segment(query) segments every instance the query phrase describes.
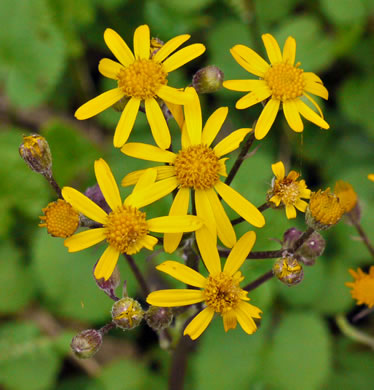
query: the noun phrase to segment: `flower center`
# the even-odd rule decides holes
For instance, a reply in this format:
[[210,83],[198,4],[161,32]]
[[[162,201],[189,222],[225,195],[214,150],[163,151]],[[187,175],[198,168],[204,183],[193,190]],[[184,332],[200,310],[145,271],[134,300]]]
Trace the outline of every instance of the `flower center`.
[[46,227],[48,232],[51,236],[56,237],[66,238],[71,236],[77,229],[79,225],[79,215],[77,211],[75,211],[71,205],[62,199],[59,199],[55,202],[49,203],[47,207],[42,209],[45,216],[40,216],[42,223],[39,224],[40,227]]
[[162,65],[154,61],[145,59],[139,59],[127,67],[121,69],[118,75],[118,87],[124,92],[126,96],[131,97],[139,98],[143,100],[155,97],[160,87],[167,84],[167,73],[163,70]]
[[290,204],[292,205],[300,198],[300,193],[299,184],[295,181],[287,177],[283,179],[275,181],[273,193],[280,198],[282,202],[286,205]]
[[268,69],[264,76],[264,79],[267,83],[272,92],[272,97],[281,101],[284,102],[288,100],[291,100],[303,95],[305,84],[303,74],[303,70],[299,68],[300,64],[299,62],[294,66],[284,63],[280,63],[274,65]]
[[106,228],[106,238],[107,242],[121,253],[132,254],[137,252],[136,247],[138,240],[144,237],[148,232],[148,228],[146,220],[146,214],[131,206],[122,205],[108,215],[107,223],[103,226]]
[[174,162],[176,178],[182,187],[186,187],[205,190],[213,187],[219,179],[219,171],[220,167],[219,160],[212,149],[204,145],[194,145],[180,151],[179,152]]
[[218,313],[223,314],[235,308],[246,293],[240,288],[239,283],[243,278],[240,272],[237,273],[233,276],[228,275],[222,272],[215,276],[208,276],[207,283],[203,292],[206,304]]

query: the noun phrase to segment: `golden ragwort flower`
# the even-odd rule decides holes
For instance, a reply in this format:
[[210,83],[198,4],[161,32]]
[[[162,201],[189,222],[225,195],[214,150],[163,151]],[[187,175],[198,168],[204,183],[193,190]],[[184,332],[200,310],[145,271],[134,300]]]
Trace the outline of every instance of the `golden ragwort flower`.
[[184,335],[188,335],[194,340],[202,334],[212,320],[215,313],[221,314],[225,331],[235,328],[238,322],[246,333],[251,334],[258,330],[253,318],[260,318],[261,309],[246,302],[250,300],[247,296],[248,292],[240,288],[240,283],[244,278],[239,270],[255,242],[256,236],[254,232],[250,231],[243,235],[237,242],[231,251],[222,270],[218,251],[213,239],[198,242],[201,255],[209,274],[207,278],[196,271],[176,261],[167,261],[157,266],[157,269],[168,274],[177,280],[200,289],[177,289],[161,290],[150,293],[147,298],[148,304],[164,307],[172,307],[188,305],[204,302],[206,306],[188,325],[184,331]]
[[358,305],[365,304],[370,308],[374,307],[374,266],[370,266],[369,273],[362,272],[361,268],[358,268],[356,273],[353,269],[349,269],[349,273],[353,276],[355,282],[348,282],[344,284],[351,288],[351,292],[352,298],[356,299]]
[[161,99],[166,103],[182,105],[188,101],[188,96],[184,91],[168,86],[168,74],[201,55],[206,50],[203,44],[192,44],[172,54],[176,49],[191,37],[187,34],[178,36],[169,40],[159,49],[154,54],[151,50],[150,31],[148,25],[141,25],[134,32],[134,55],[123,39],[113,29],[106,29],[104,33],[104,39],[107,45],[119,62],[106,58],[102,59],[99,64],[99,71],[103,76],[117,81],[118,86],[98,96],[81,106],[75,113],[76,118],[80,120],[87,119],[100,113],[123,98],[129,99],[122,113],[115,131],[113,143],[115,147],[121,147],[127,140],[133,127],[141,102],[144,101],[146,114],[156,144],[161,148],[165,149],[169,147],[171,142],[170,133],[164,116],[157,100]]
[[[237,101],[236,109],[245,109],[260,102],[268,100],[257,122],[255,129],[255,138],[260,139],[265,137],[274,122],[279,109],[283,108],[284,115],[291,129],[297,132],[302,132],[304,127],[300,114],[306,119],[324,129],[328,129],[329,125],[323,118],[321,109],[309,93],[328,99],[328,92],[321,80],[317,75],[311,72],[304,72],[299,62],[295,64],[296,48],[296,40],[291,36],[287,38],[282,53],[277,42],[271,34],[263,34],[262,38],[270,63],[269,64],[253,50],[243,45],[235,45],[230,51],[234,58],[244,69],[260,78],[259,80],[229,80],[222,83],[225,88],[236,91],[250,92]],[[319,115],[302,101],[302,97],[308,99],[317,110]]]
[[194,231],[202,226],[202,222],[197,217],[188,215],[180,216],[165,216],[147,220],[145,212],[140,211],[141,208],[159,199],[160,197],[154,185],[157,173],[155,169],[148,169],[140,179],[130,195],[122,203],[119,190],[109,166],[103,159],[95,160],[95,173],[97,181],[105,199],[112,211],[108,214],[94,202],[78,191],[70,187],[63,187],[62,192],[64,199],[80,212],[89,218],[101,224],[102,227],[87,230],[76,234],[66,239],[64,243],[70,252],[76,252],[92,246],[106,239],[108,246],[95,267],[94,275],[96,279],[109,279],[115,267],[120,253],[133,254],[138,252],[144,247],[152,251],[158,239],[147,233],[152,232],[164,233],[169,232],[174,233]]
[[349,212],[356,206],[358,199],[357,195],[352,186],[350,183],[340,180],[336,182],[334,190],[335,195],[337,195],[339,199],[341,207],[343,208],[345,213]]
[[[184,106],[185,114],[185,125],[182,130],[182,149],[177,153],[161,149],[154,146],[140,143],[129,143],[123,146],[121,150],[126,155],[145,160],[165,163],[169,165],[156,166],[159,192],[164,196],[179,188],[168,215],[184,215],[188,212],[191,190],[194,190],[196,214],[202,219],[215,238],[218,236],[225,246],[232,247],[236,241],[236,235],[231,223],[217,195],[217,192],[229,206],[248,222],[257,227],[262,227],[265,223],[265,219],[258,209],[235,190],[220,180],[220,176],[227,176],[224,156],[236,149],[244,138],[251,130],[247,128],[238,129],[223,139],[216,146],[210,147],[227,116],[228,110],[226,106],[218,109],[211,115],[202,130],[202,117],[200,103],[196,91],[189,87],[187,92],[193,94],[192,102]],[[166,252],[173,252],[179,244],[182,234],[166,234],[164,238],[164,248]],[[122,186],[128,186],[136,183],[142,171],[137,171],[127,175],[122,181]]]
[[309,199],[311,192],[307,187],[304,180],[297,181],[300,175],[295,171],[291,170],[287,176],[285,176],[285,168],[283,163],[280,161],[272,165],[272,170],[275,176],[272,185],[272,189],[268,192],[268,196],[269,201],[274,203],[277,207],[282,203],[285,207],[287,219],[291,219],[296,217],[296,208],[304,213],[308,204],[301,198]]

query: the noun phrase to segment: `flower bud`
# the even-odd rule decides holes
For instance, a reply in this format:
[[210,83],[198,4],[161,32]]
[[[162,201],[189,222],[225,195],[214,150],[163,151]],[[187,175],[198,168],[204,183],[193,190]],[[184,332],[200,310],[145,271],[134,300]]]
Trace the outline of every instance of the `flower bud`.
[[294,227],[293,227],[289,229],[284,233],[283,238],[282,247],[285,248],[291,248],[296,241],[301,237],[302,233],[303,232]]
[[313,232],[311,235],[295,253],[299,256],[299,260],[303,262],[306,265],[312,265],[315,263],[315,259],[323,254],[325,247],[325,241],[323,237],[317,232]]
[[111,311],[113,321],[117,327],[127,330],[137,327],[143,319],[144,312],[139,302],[129,297],[125,297],[117,301],[116,301],[112,307],[112,313]]
[[93,269],[93,276],[98,287],[102,290],[110,297],[113,299],[117,300],[117,298],[115,295],[115,290],[119,285],[121,281],[120,277],[120,273],[118,268],[117,266],[115,267],[113,272],[109,278],[109,279],[105,280],[104,278],[96,279],[95,274],[95,269],[97,265],[98,261],[97,261]]
[[111,209],[110,207],[106,201],[98,184],[95,185],[87,188],[84,194],[101,208],[107,213],[111,213]]
[[50,176],[52,167],[52,158],[50,150],[49,145],[45,138],[39,135],[34,134],[30,136],[23,136],[23,143],[20,145],[19,150],[20,155],[30,168],[34,171],[43,175]]
[[156,331],[160,331],[169,327],[171,323],[173,318],[173,313],[170,307],[164,307],[150,306],[146,313],[144,317],[149,327]]
[[100,349],[102,342],[102,336],[100,332],[94,329],[89,329],[81,332],[73,338],[70,345],[73,352],[78,358],[86,359],[91,357]]
[[287,257],[281,258],[276,261],[273,266],[273,272],[276,277],[283,283],[289,286],[295,285],[301,282],[303,278],[303,270],[301,264],[293,257],[289,256]]
[[217,91],[222,88],[223,78],[224,80],[224,74],[218,67],[213,65],[208,66],[203,68],[197,71],[194,75],[192,79],[192,85],[198,93],[202,94],[203,93],[212,93]]

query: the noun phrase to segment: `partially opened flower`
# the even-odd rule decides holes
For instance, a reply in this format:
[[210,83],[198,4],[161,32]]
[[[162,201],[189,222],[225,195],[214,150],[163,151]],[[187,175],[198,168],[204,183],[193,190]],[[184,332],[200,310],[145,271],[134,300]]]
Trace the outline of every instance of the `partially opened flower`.
[[175,307],[195,304],[202,302],[207,306],[188,324],[184,331],[184,335],[188,335],[193,339],[198,338],[204,331],[212,320],[215,313],[221,314],[225,331],[235,328],[238,321],[245,333],[252,334],[258,329],[253,318],[260,318],[261,310],[245,301],[251,300],[247,297],[248,292],[240,288],[240,283],[244,278],[239,270],[255,242],[256,236],[254,232],[250,231],[243,235],[237,242],[231,251],[222,270],[217,248],[212,240],[208,240],[198,243],[202,258],[209,273],[207,278],[196,271],[176,261],[166,261],[155,268],[166,273],[180,281],[199,289],[172,289],[155,291],[148,295],[147,302],[153,305],[164,307]]
[[285,168],[283,163],[280,161],[275,164],[272,164],[272,170],[275,176],[273,180],[272,187],[267,196],[270,202],[274,203],[276,207],[283,205],[285,208],[287,218],[291,219],[296,217],[296,208],[304,213],[308,204],[302,199],[309,199],[311,194],[311,190],[308,190],[304,180],[297,181],[300,175],[295,171],[290,171],[286,177],[285,174]]
[[[224,88],[236,91],[250,92],[237,101],[236,109],[245,109],[265,100],[265,106],[257,122],[255,129],[255,138],[260,139],[265,137],[274,122],[279,109],[283,108],[284,115],[291,129],[297,132],[302,132],[304,127],[301,116],[325,130],[329,128],[318,105],[309,94],[310,93],[326,99],[328,98],[328,92],[319,77],[313,73],[303,71],[298,61],[295,65],[296,47],[296,40],[292,37],[287,37],[282,53],[277,42],[272,35],[265,33],[262,37],[270,63],[269,64],[253,50],[243,45],[236,45],[230,51],[234,58],[244,69],[260,78],[259,80],[230,80],[223,83]],[[303,102],[303,96],[318,110],[318,114]]]
[[355,280],[352,282],[348,282],[344,284],[351,288],[351,292],[352,298],[356,299],[358,305],[365,304],[370,308],[374,307],[374,266],[371,266],[368,273],[363,272],[361,268],[357,268],[357,272],[349,268],[349,272]]
[[104,33],[104,39],[107,45],[119,62],[104,58],[99,62],[99,71],[104,76],[117,81],[117,87],[102,94],[84,104],[76,111],[75,116],[81,120],[97,115],[123,98],[129,99],[122,113],[114,134],[114,147],[121,147],[127,140],[133,127],[141,102],[144,101],[146,114],[155,141],[159,147],[165,149],[170,146],[170,133],[165,119],[157,99],[161,99],[168,103],[183,105],[189,100],[184,91],[168,86],[168,74],[199,56],[206,50],[203,44],[192,44],[172,54],[180,46],[191,37],[187,34],[178,36],[168,41],[157,50],[151,50],[150,31],[148,25],[141,25],[134,32],[134,55],[123,39],[113,29],[106,29]]
[[343,208],[345,213],[348,213],[357,205],[358,199],[357,195],[353,187],[350,183],[340,180],[336,182],[334,190],[335,195],[337,195],[339,199],[341,207]]
[[[245,128],[234,131],[213,147],[211,146],[227,115],[228,110],[225,106],[217,109],[208,119],[203,129],[200,103],[196,91],[192,88],[187,89],[193,96],[192,102],[185,106],[185,126],[182,132],[182,149],[176,153],[145,144],[137,143],[128,143],[121,149],[124,154],[141,159],[169,164],[156,167],[158,183],[160,193],[166,195],[178,189],[170,210],[169,215],[186,215],[189,206],[191,191],[193,191],[197,216],[201,217],[214,237],[218,236],[225,246],[232,247],[236,241],[235,231],[218,197],[217,192],[227,204],[248,222],[257,227],[262,227],[265,223],[264,217],[256,207],[231,187],[220,180],[220,176],[227,176],[224,156],[236,149],[251,129]],[[164,247],[167,252],[173,252],[178,245],[182,236],[181,234],[175,235],[166,234],[164,240]],[[136,183],[142,170],[128,174],[122,181],[123,187]]]
[[158,240],[148,232],[156,232],[161,233],[170,232],[174,233],[194,231],[202,226],[201,220],[194,216],[169,216],[147,219],[145,212],[140,211],[141,208],[155,201],[160,198],[154,185],[156,174],[155,169],[149,169],[142,176],[130,195],[122,202],[117,184],[109,167],[103,159],[95,160],[95,172],[96,178],[105,199],[112,211],[107,213],[95,203],[83,194],[71,187],[64,187],[61,192],[65,200],[70,203],[73,207],[84,215],[102,225],[102,227],[87,230],[76,234],[66,239],[64,243],[70,253],[85,249],[105,240],[109,245],[102,255],[95,268],[94,275],[97,280],[102,278],[106,280],[110,277],[117,263],[119,255],[123,253],[131,255],[140,251],[144,247],[152,251]]

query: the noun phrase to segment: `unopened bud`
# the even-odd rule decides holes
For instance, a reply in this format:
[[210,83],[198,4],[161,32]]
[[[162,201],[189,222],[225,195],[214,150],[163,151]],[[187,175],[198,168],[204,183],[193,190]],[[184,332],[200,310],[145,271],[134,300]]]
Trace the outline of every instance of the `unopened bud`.
[[109,278],[109,279],[105,280],[104,278],[96,279],[95,274],[95,269],[97,265],[97,261],[95,265],[93,268],[93,276],[98,287],[102,290],[110,297],[115,300],[117,300],[117,298],[115,295],[115,290],[119,285],[121,281],[120,273],[118,268],[117,266],[115,267],[113,272]]
[[173,318],[173,314],[171,308],[167,307],[150,306],[144,317],[149,327],[156,331],[160,331],[169,327],[171,323]]
[[100,332],[94,329],[89,329],[81,332],[73,338],[70,345],[72,350],[77,357],[84,359],[92,357],[100,348],[102,343],[102,336]]
[[50,150],[49,145],[45,138],[39,135],[34,134],[30,136],[23,136],[23,143],[20,145],[19,150],[20,155],[30,168],[34,171],[43,175],[51,175],[52,162],[52,158]]
[[295,285],[301,282],[303,278],[303,270],[301,264],[293,257],[285,257],[279,259],[274,263],[273,268],[273,272],[276,277],[283,283],[289,286]]
[[110,207],[106,201],[98,184],[95,185],[87,188],[84,194],[101,208],[107,213],[109,214],[111,212],[111,208]]
[[325,241],[323,237],[319,233],[315,231],[311,235],[296,252],[297,255],[299,255],[299,259],[306,265],[312,265],[315,263],[315,259],[323,254],[325,247]]
[[139,302],[129,297],[124,297],[113,304],[112,309],[112,319],[116,326],[121,328],[127,330],[137,327],[141,322],[144,316],[144,312]]
[[302,233],[303,232],[294,227],[293,227],[289,229],[284,233],[283,238],[282,247],[286,249],[287,248],[291,248],[296,241],[301,237]]
[[192,85],[198,93],[202,94],[203,93],[212,93],[217,91],[222,88],[223,78],[224,80],[224,74],[218,67],[213,65],[208,66],[203,68],[197,71],[194,75],[192,79]]

